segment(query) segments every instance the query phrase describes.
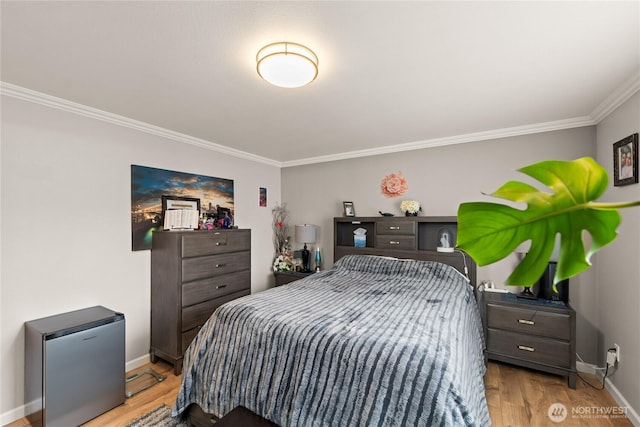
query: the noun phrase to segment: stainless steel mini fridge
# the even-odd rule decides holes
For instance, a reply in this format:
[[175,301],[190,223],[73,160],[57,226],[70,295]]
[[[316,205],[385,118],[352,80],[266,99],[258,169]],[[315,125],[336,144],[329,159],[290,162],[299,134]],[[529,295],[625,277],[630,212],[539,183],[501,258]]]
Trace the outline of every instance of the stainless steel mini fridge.
[[125,398],[125,316],[101,306],[96,306],[84,309],[26,322],[25,327],[25,398],[29,420],[33,426],[54,427],[64,427],[77,426],[123,403]]

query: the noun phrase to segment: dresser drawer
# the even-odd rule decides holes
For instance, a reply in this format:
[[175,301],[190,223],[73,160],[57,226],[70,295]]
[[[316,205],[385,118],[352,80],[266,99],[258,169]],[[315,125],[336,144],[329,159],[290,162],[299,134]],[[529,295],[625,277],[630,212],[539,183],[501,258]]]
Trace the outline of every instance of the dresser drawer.
[[203,278],[225,274],[250,268],[251,259],[249,251],[244,252],[240,252],[224,254],[204,256],[195,258],[190,258],[182,259],[182,281],[186,282]]
[[416,249],[416,241],[415,236],[382,236],[378,235],[375,240],[375,244],[376,248],[383,249],[391,249],[412,250]]
[[202,325],[185,332],[181,334],[181,352],[183,355],[186,351],[188,347],[202,327]]
[[212,299],[189,307],[183,308],[182,313],[182,332],[185,332],[192,328],[201,327],[216,309],[220,306],[239,297],[249,295],[251,290],[249,289],[243,291],[223,296],[219,298]]
[[183,284],[182,289],[182,306],[185,307],[200,303],[211,299],[220,297],[228,294],[250,289],[251,283],[251,274],[249,269],[245,271],[212,277]]
[[232,230],[228,231],[216,231],[212,232],[202,231],[195,231],[182,237],[182,257],[194,257],[219,253],[246,250],[250,250],[250,233],[246,230]]
[[416,221],[379,221],[376,226],[376,235],[416,235]]
[[571,338],[571,318],[569,314],[557,313],[546,311],[540,311],[533,308],[520,308],[501,305],[487,304],[487,324],[488,328],[501,329],[565,340],[569,341]]
[[571,369],[571,347],[569,342],[562,341],[531,335],[514,332],[503,331],[489,328],[487,339],[487,352],[492,353],[499,354],[537,363],[564,368]]

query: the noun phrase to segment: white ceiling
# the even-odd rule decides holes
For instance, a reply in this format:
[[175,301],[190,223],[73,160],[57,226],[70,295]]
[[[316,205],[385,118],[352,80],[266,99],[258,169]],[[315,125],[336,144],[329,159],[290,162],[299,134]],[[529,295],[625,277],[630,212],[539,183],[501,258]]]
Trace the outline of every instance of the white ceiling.
[[[640,1],[552,2],[371,2],[119,1],[103,2],[1,1],[1,78],[4,88],[25,88],[182,134],[196,141],[222,146],[284,166],[475,139],[595,123],[602,112],[620,96],[638,91],[640,79]],[[317,53],[320,63],[318,80],[301,89],[284,89],[271,86],[259,78],[255,70],[255,54],[264,44],[285,40],[306,44]]]

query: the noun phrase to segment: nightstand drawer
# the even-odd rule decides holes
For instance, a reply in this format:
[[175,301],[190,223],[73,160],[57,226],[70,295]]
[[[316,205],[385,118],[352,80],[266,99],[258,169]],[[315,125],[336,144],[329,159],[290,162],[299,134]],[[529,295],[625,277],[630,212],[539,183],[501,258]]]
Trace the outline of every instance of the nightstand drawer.
[[569,314],[555,313],[547,311],[541,311],[534,308],[519,308],[500,305],[496,305],[489,303],[487,306],[487,325],[489,328],[502,329],[552,338],[562,339],[567,341],[571,339],[571,319]]
[[275,272],[275,285],[276,287],[302,279],[314,273],[312,272],[307,273],[299,272]]
[[504,331],[492,329],[488,329],[487,352],[492,353],[499,354],[519,359],[542,364],[564,368],[572,368],[570,355],[571,349],[570,343],[553,339],[549,339],[536,336],[513,332]]
[[414,236],[376,236],[375,243],[376,248],[383,249],[392,249],[415,250],[416,248],[416,240]]

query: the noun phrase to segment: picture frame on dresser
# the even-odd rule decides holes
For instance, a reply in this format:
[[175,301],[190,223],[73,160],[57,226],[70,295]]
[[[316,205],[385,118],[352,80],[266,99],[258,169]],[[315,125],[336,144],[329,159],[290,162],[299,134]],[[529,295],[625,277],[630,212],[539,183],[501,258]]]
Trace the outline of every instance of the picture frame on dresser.
[[355,210],[353,202],[349,201],[343,201],[343,216],[348,217],[355,217]]
[[163,213],[169,209],[184,209],[195,210],[200,211],[200,199],[191,197],[184,197],[168,195],[161,195],[162,203],[162,209]]

